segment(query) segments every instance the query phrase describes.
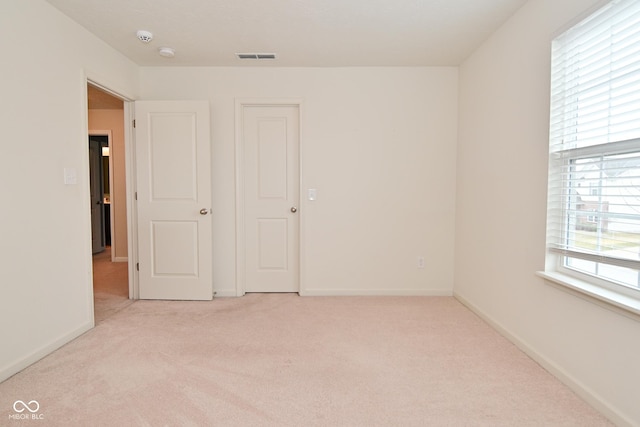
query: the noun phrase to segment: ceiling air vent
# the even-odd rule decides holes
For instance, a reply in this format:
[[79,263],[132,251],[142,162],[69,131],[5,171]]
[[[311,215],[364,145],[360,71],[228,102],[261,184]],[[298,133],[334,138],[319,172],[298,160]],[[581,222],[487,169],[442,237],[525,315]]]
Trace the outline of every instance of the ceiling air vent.
[[236,53],[237,58],[243,60],[251,59],[256,60],[272,60],[276,59],[276,55],[272,53]]

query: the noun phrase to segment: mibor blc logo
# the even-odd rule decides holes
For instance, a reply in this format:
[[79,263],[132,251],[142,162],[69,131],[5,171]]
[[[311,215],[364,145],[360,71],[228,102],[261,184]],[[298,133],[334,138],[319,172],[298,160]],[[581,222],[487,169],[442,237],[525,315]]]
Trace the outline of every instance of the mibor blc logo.
[[44,419],[44,415],[38,412],[40,408],[39,402],[35,400],[32,400],[27,403],[21,400],[16,400],[13,405],[14,414],[9,414],[9,419],[18,420],[22,420],[31,419],[33,420]]

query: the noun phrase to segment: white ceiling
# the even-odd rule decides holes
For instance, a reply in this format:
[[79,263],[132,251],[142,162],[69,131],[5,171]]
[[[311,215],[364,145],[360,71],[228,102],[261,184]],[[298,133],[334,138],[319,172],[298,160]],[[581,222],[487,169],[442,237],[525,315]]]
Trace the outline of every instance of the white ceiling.
[[[46,0],[140,66],[352,66],[456,66],[528,0]],[[237,60],[235,53],[276,53],[277,60]],[[147,30],[155,34],[152,43],[144,44],[137,39],[136,30]],[[170,59],[158,56],[158,48],[167,46],[176,49],[175,57]]]

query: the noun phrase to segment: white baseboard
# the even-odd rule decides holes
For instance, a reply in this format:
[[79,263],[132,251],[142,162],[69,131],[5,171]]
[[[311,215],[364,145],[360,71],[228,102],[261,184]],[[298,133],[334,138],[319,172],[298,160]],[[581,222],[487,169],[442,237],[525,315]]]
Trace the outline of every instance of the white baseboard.
[[114,257],[112,260],[112,262],[128,262],[128,257]]
[[449,297],[454,296],[452,290],[424,290],[402,289],[384,289],[380,290],[358,289],[306,289],[299,292],[300,296],[447,296]]
[[0,382],[4,381],[19,372],[48,355],[59,348],[93,328],[93,320],[72,331],[62,336],[50,343],[40,348],[23,358],[14,362],[0,370]]
[[[419,296],[442,297],[453,297],[453,291],[448,289],[444,290],[400,290],[396,289],[380,290],[339,289],[312,289],[310,290],[301,290],[298,292],[300,296],[379,296]],[[216,290],[214,297],[238,297],[236,290]]]
[[607,402],[599,395],[568,373],[561,367],[551,360],[538,353],[535,349],[524,340],[512,333],[500,323],[496,321],[458,293],[454,291],[453,296],[464,305],[472,311],[514,344],[521,350],[573,391],[579,396],[611,421],[618,426],[635,426],[636,424]]

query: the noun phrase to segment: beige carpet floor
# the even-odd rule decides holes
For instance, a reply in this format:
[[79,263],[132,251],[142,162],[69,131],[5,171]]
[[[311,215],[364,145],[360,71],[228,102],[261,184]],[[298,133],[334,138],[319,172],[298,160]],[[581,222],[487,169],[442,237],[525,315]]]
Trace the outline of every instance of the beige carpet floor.
[[[0,385],[0,425],[93,426],[606,426],[612,424],[452,297],[302,297],[292,294],[250,294],[241,298],[218,299],[208,302],[137,301],[111,315],[92,330]],[[11,419],[15,401],[38,401],[40,420]]]
[[107,246],[103,252],[93,255],[93,277],[94,299],[94,312],[96,325],[100,323],[133,302],[134,301],[128,299],[128,262],[111,262],[111,247]]

